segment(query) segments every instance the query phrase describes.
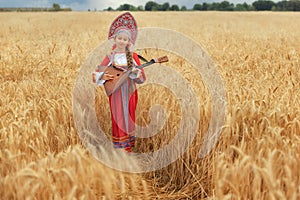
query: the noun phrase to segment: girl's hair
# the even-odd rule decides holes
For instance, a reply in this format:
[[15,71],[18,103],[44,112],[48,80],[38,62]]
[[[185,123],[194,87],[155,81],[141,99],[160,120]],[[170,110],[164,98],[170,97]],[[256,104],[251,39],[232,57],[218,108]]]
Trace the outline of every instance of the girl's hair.
[[127,45],[126,50],[126,56],[128,68],[129,69],[133,67],[133,61],[132,54],[129,49]]

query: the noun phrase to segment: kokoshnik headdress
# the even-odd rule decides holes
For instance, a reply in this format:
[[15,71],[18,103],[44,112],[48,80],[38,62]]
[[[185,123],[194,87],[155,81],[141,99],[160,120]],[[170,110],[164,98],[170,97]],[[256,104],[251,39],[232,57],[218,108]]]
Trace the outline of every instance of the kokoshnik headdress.
[[112,23],[109,30],[108,39],[114,38],[116,35],[122,31],[129,33],[129,36],[132,44],[134,44],[136,40],[137,34],[137,24],[133,16],[128,12],[125,13],[117,17]]

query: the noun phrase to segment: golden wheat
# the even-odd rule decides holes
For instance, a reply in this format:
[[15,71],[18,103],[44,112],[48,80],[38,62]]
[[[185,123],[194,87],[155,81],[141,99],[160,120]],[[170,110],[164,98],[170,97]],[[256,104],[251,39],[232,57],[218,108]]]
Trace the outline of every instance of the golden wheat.
[[[249,13],[205,12],[140,12],[133,13],[137,20],[139,27],[161,27],[176,30],[190,37],[201,44],[216,63],[225,85],[228,104],[226,120],[218,144],[208,156],[200,159],[198,154],[211,117],[209,93],[202,80],[185,60],[176,55],[170,55],[170,66],[181,73],[184,78],[190,82],[194,90],[197,91],[201,117],[198,133],[192,144],[182,157],[167,167],[156,171],[143,174],[133,174],[121,172],[111,169],[94,159],[81,143],[74,124],[72,109],[72,90],[80,67],[90,52],[102,42],[106,40],[107,31],[112,19],[120,13],[112,12],[97,12],[91,13],[77,12],[61,13],[0,13],[1,30],[0,35],[0,92],[0,197],[6,199],[153,199],[300,199],[300,111],[300,76],[298,72],[300,65],[300,30],[298,26],[300,19],[300,13],[254,12]],[[161,148],[175,136],[181,114],[179,102],[174,95],[165,88],[153,85],[141,86],[137,115],[137,123],[146,126],[149,122],[149,110],[153,104],[159,104],[166,109],[166,124],[156,136],[146,139],[138,139],[138,150],[146,152]],[[107,134],[110,130],[109,117],[107,100],[102,87],[96,91],[97,113],[103,113],[100,123]],[[149,58],[162,54],[157,50],[147,50],[139,52]]]

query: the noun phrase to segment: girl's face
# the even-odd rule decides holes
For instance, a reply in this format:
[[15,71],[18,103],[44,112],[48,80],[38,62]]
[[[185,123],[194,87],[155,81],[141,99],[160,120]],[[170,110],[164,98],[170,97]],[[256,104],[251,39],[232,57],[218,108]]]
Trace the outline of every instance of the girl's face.
[[118,34],[115,38],[116,50],[121,51],[125,51],[126,46],[128,46],[130,41],[128,35],[125,33],[122,33]]

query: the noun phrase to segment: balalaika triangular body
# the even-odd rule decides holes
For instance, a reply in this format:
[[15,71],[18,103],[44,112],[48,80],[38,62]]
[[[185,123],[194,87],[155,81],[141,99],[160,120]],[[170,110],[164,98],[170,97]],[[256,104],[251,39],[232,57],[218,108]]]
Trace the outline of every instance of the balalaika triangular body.
[[[111,80],[105,81],[104,86],[107,96],[111,95],[113,93],[128,79],[132,69],[128,70],[127,70],[113,66],[108,66],[104,67],[105,66],[98,66],[99,71],[103,71],[105,71],[104,72],[114,76],[115,77]],[[147,66],[151,65],[155,63],[159,63],[168,62],[168,57],[166,56],[164,56],[157,59],[153,59],[141,65],[136,67],[136,68],[141,69]],[[103,67],[106,69],[103,70]]]

